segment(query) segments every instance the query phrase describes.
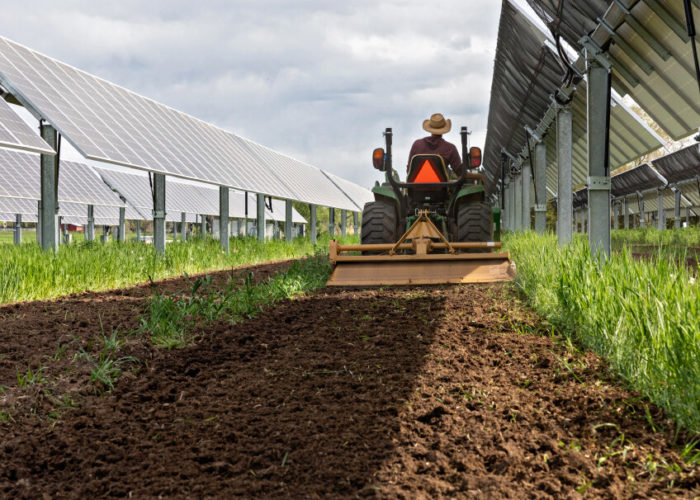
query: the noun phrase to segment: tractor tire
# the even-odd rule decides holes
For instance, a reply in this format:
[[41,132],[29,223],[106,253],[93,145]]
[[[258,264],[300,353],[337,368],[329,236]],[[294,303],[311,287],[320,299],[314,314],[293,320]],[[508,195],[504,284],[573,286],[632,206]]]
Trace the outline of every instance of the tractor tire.
[[[395,204],[388,200],[376,200],[376,201],[365,203],[362,215],[361,238],[361,244],[384,244],[395,243],[398,237],[397,234],[398,218]],[[374,252],[362,252],[369,254]]]
[[458,207],[457,228],[457,240],[460,242],[484,242],[492,240],[493,222],[492,210],[489,204],[478,200],[462,202]]

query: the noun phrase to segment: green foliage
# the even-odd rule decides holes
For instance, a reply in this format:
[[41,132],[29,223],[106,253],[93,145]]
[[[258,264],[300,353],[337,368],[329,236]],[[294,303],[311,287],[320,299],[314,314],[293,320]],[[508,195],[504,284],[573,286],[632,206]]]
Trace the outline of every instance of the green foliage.
[[678,230],[670,229],[660,231],[656,228],[643,228],[612,231],[612,238],[613,248],[618,249],[624,246],[635,245],[651,245],[659,247],[700,247],[700,227],[689,227]]
[[192,339],[189,332],[195,323],[202,320],[209,321],[224,318],[234,323],[254,317],[266,308],[281,300],[324,287],[330,272],[330,267],[326,254],[320,254],[296,261],[286,270],[276,274],[267,280],[256,284],[253,273],[247,273],[242,284],[232,275],[222,290],[213,289],[210,276],[205,276],[195,281],[188,295],[176,294],[168,296],[157,294],[150,301],[146,315],[142,320],[141,331],[150,333],[151,339],[156,346],[169,349],[183,347],[189,344]]
[[47,381],[43,375],[43,368],[40,364],[36,370],[32,370],[30,366],[28,366],[27,371],[22,375],[18,370],[16,375],[19,388],[24,388],[31,385],[40,384]]
[[700,289],[691,272],[673,256],[660,249],[649,262],[634,260],[628,250],[616,253],[602,265],[592,258],[584,235],[577,235],[571,245],[560,249],[554,235],[539,235],[529,232],[520,234],[506,234],[504,241],[517,266],[516,284],[528,297],[534,309],[567,334],[609,361],[613,370],[628,381],[636,389],[667,410],[682,426],[695,431],[700,430]]
[[[62,246],[56,254],[42,252],[37,243],[11,244],[1,245],[2,258],[0,262],[0,303],[51,298],[72,293],[121,287],[178,275],[230,268],[280,259],[298,258],[314,254],[317,249],[327,252],[329,237],[320,237],[316,247],[306,238],[298,238],[290,242],[279,240],[260,242],[254,238],[232,238],[228,255],[222,251],[217,240],[208,239],[193,239],[187,242],[176,241],[168,243],[165,258],[159,258],[151,245],[133,242],[101,244],[96,242],[85,242]],[[356,241],[356,237],[347,237],[347,242]]]

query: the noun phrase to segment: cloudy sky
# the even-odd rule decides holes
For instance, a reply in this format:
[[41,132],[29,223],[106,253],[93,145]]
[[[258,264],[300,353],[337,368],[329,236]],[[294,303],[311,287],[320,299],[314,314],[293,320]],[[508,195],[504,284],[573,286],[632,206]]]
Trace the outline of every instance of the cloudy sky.
[[483,147],[500,7],[500,0],[381,0],[349,0],[342,2],[326,0],[121,0],[114,2],[87,0],[4,0],[0,28],[1,35],[238,134],[369,187],[379,176],[371,167],[371,149],[383,145],[382,130],[393,126],[396,161],[403,161],[413,140],[424,135],[420,123],[433,112],[442,112],[453,121],[453,130],[446,138],[459,144],[459,126],[465,125],[472,129],[471,144]]

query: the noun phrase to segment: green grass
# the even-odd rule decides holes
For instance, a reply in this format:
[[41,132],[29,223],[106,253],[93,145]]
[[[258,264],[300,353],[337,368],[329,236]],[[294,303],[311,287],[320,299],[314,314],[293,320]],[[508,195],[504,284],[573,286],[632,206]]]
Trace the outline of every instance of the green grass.
[[578,234],[570,246],[559,248],[554,235],[540,235],[529,233],[505,235],[504,242],[517,266],[516,284],[527,296],[532,307],[567,335],[608,360],[613,371],[628,381],[632,387],[666,410],[682,426],[691,431],[700,431],[700,287],[688,269],[662,250],[656,253],[649,262],[635,261],[627,250],[616,253],[603,265],[591,258],[586,237]]
[[700,247],[700,227],[690,227],[677,230],[671,229],[661,231],[655,228],[644,228],[624,230],[616,230],[612,231],[612,245],[613,249],[619,249],[623,247],[636,244],[669,247]]
[[193,282],[187,297],[182,294],[164,295],[156,293],[149,303],[146,313],[142,319],[141,331],[150,334],[151,341],[157,346],[168,349],[186,347],[192,340],[191,328],[199,321],[212,321],[224,318],[234,324],[257,316],[260,312],[281,300],[324,287],[330,273],[330,266],[327,256],[320,251],[317,255],[296,261],[286,270],[278,273],[259,283],[255,283],[253,272],[247,273],[242,284],[232,276],[221,290],[212,288],[210,275],[204,276]]
[[[167,245],[165,258],[157,258],[153,246],[135,242],[102,244],[93,242],[85,242],[62,246],[56,254],[42,252],[36,243],[8,244],[0,246],[0,303],[52,298],[78,292],[116,288],[168,277],[230,268],[274,260],[302,257],[315,254],[317,250],[327,253],[329,237],[320,238],[315,247],[307,238],[298,238],[290,242],[274,240],[263,243],[253,238],[232,238],[228,255],[220,250],[219,241],[195,239],[187,242],[174,242]],[[343,241],[353,242],[358,238],[350,236]]]

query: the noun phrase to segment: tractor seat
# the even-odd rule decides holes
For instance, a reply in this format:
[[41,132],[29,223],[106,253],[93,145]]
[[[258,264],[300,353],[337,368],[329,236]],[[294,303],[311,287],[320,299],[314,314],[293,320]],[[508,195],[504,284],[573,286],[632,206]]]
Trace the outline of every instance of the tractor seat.
[[415,203],[419,204],[444,202],[448,196],[447,188],[435,187],[427,187],[421,188],[419,184],[441,183],[448,182],[449,178],[447,169],[444,160],[440,155],[420,154],[413,156],[410,160],[408,170],[408,183],[417,185],[408,190],[408,196]]

